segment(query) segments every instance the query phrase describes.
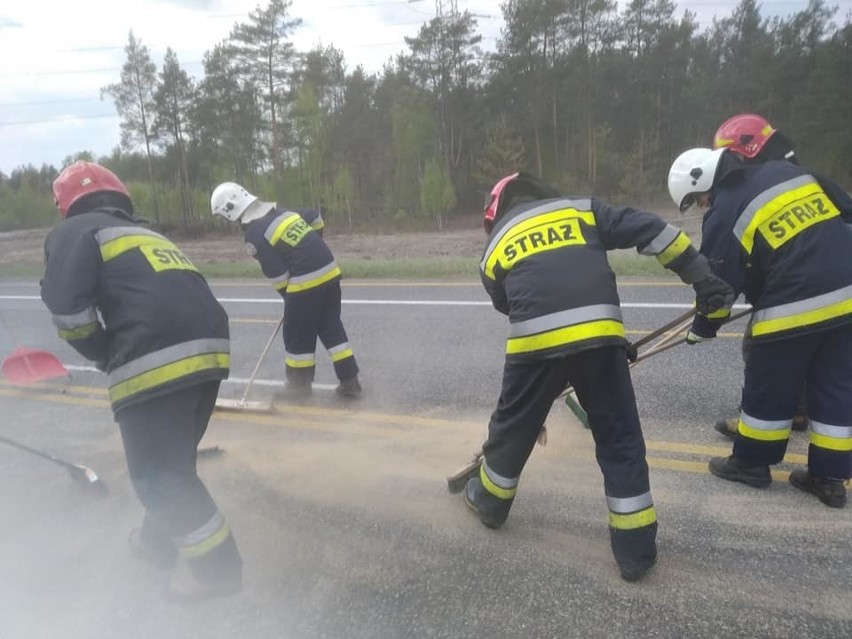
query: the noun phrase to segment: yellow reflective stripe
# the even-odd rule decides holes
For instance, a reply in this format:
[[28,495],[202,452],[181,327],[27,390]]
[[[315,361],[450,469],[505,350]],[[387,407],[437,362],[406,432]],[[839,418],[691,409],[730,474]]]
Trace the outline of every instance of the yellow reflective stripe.
[[487,491],[491,494],[501,499],[511,499],[516,495],[517,487],[515,487],[508,489],[501,487],[494,483],[488,476],[483,465],[480,465],[480,480]]
[[286,366],[293,368],[309,368],[315,366],[315,360],[312,359],[308,360],[302,360],[294,359],[290,357],[285,357],[285,362]]
[[657,521],[654,505],[650,507],[632,514],[622,514],[611,512],[609,514],[609,525],[613,528],[621,530],[631,530],[640,528],[651,525]]
[[788,439],[791,431],[791,427],[787,426],[781,429],[773,430],[757,429],[746,424],[740,419],[738,423],[738,433],[744,437],[751,439],[762,441],[779,441]]
[[82,339],[84,339],[95,333],[99,325],[98,322],[92,322],[88,324],[71,329],[59,329],[58,332],[59,337],[67,341]]
[[615,320],[598,320],[572,326],[564,327],[538,334],[533,336],[513,338],[507,339],[506,354],[514,354],[535,351],[595,338],[612,336],[625,337],[624,325],[620,322]]
[[852,298],[825,307],[783,317],[755,322],[752,328],[752,333],[754,337],[802,327],[827,321],[852,313]]
[[340,267],[335,267],[335,268],[320,276],[311,280],[304,282],[290,284],[287,290],[291,293],[302,291],[318,286],[335,278],[341,275]]
[[188,546],[183,546],[179,547],[179,552],[182,557],[187,558],[197,558],[208,553],[221,544],[226,541],[230,534],[230,529],[226,522],[212,535],[199,543]]
[[109,391],[110,401],[116,402],[133,395],[198,372],[220,368],[228,368],[230,363],[229,353],[206,353],[185,358],[147,371],[110,387]]
[[659,263],[663,266],[665,266],[682,254],[691,246],[691,242],[688,236],[684,233],[680,232],[675,239],[666,249],[656,256]]
[[339,352],[331,354],[331,362],[337,362],[343,359],[354,356],[353,349],[349,348]]
[[[558,243],[549,244],[531,252],[536,252],[558,248],[567,245],[585,242],[579,227],[575,226],[579,220],[590,226],[595,226],[595,217],[591,211],[579,211],[573,208],[566,208],[555,211],[534,216],[508,228],[483,261],[483,272],[489,279],[494,279],[494,270],[507,248],[513,244],[516,238],[532,231],[537,227],[557,224],[563,222],[573,227],[569,230],[580,240],[564,240]],[[531,253],[525,253],[521,258]]]
[[289,280],[284,280],[282,281],[272,282],[273,288],[279,291],[285,290],[288,288]]
[[318,230],[323,229],[325,225],[324,221],[320,218],[321,219],[316,220],[310,225],[314,230]]
[[[824,194],[819,184],[815,182],[809,182],[801,186],[787,191],[772,199],[757,209],[744,230],[740,242],[748,254],[752,253],[755,235],[759,228],[771,221],[776,215],[781,213],[798,201],[819,194]],[[769,240],[769,236],[761,230],[762,234]]]
[[283,219],[276,227],[269,239],[269,244],[274,246],[279,241],[289,225],[302,217],[298,214],[293,214]]
[[832,437],[811,431],[809,436],[811,444],[820,448],[842,452],[852,452],[852,437],[840,438]]
[[175,245],[164,238],[153,237],[150,235],[126,235],[106,242],[100,246],[101,255],[104,262],[111,260],[129,250],[143,246],[148,246],[153,248],[176,249]]

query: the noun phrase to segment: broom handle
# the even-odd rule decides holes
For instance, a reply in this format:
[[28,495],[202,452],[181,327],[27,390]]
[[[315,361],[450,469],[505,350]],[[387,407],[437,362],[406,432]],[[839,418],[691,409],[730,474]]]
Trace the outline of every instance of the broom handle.
[[245,390],[240,400],[241,403],[245,403],[251,388],[262,364],[273,342],[284,322],[284,317],[282,313],[282,316],[269,338],[250,377]]

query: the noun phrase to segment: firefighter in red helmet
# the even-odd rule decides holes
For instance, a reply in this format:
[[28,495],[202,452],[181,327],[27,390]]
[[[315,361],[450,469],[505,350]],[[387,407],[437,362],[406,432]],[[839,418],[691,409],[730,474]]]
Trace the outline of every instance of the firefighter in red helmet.
[[566,197],[531,175],[518,172],[499,181],[489,195],[484,214],[487,243],[480,265],[482,280],[496,310],[508,316],[509,328],[501,394],[491,418],[480,467],[464,488],[464,499],[487,527],[499,528],[506,520],[518,489],[519,478],[554,401],[569,383],[576,389],[579,402],[587,412],[596,447],[597,459],[604,476],[611,545],[623,579],[630,581],[641,579],[656,561],[656,515],[651,495],[645,449],[629,371],[625,335],[615,277],[606,257],[606,250],[634,247],[643,255],[652,256],[696,288],[699,311],[708,313],[729,304],[734,297],[731,288],[713,275],[705,259],[693,248],[687,236],[652,213],[628,208],[615,208],[595,198]]
[[[783,461],[798,400],[806,385],[810,430],[807,468],[793,470],[788,479],[796,488],[814,495],[829,507],[842,508],[846,502],[845,481],[852,477],[852,269],[848,263],[852,247],[852,209],[842,211],[815,174],[784,159],[748,165],[729,149],[695,148],[682,153],[671,166],[668,185],[674,203],[683,211],[693,203],[708,209],[703,217],[701,250],[718,276],[726,281],[752,305],[751,345],[745,368],[741,405],[732,456],[711,458],[708,469],[717,477],[763,489],[772,483],[770,467]],[[726,315],[721,314],[695,318],[687,339],[693,343],[714,339]]]
[[[744,113],[733,116],[720,125],[713,138],[713,149],[727,148],[748,164],[761,164],[773,160],[785,160],[794,164],[799,164],[792,140],[763,117],[752,113]],[[852,199],[845,190],[829,178],[810,171],[818,180],[827,194],[841,210],[852,211]],[[808,426],[806,393],[803,389],[792,426],[793,431],[805,431]],[[730,438],[736,438],[739,418],[718,418],[714,425],[716,431]],[[747,362],[751,346],[751,323],[749,323],[744,336],[742,346],[743,362]]]
[[110,402],[120,429],[132,485],[145,510],[144,524],[130,535],[131,550],[162,568],[174,568],[167,593],[175,599],[192,599],[229,594],[241,588],[242,561],[229,527],[196,471],[196,451],[213,410],[220,382],[229,375],[229,318],[192,262],[168,239],[138,223],[127,187],[107,168],[88,162],[76,162],[63,170],[53,184],[55,200],[63,221],[48,234],[45,243],[45,270],[40,297],[51,312],[60,336],[108,375]]

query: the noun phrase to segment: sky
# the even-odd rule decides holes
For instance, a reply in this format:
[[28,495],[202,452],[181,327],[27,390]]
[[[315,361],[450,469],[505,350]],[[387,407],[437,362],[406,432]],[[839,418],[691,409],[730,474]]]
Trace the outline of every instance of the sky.
[[[150,49],[153,60],[160,66],[167,47],[171,47],[190,76],[201,79],[203,54],[227,37],[235,23],[247,21],[248,13],[267,0],[88,0],[84,4],[51,0],[7,0],[0,5],[0,171],[8,175],[18,165],[51,163],[59,169],[64,158],[85,149],[98,156],[109,154],[119,141],[119,120],[111,99],[100,100],[100,88],[118,81],[129,32]],[[333,45],[343,51],[349,70],[360,64],[369,72],[376,72],[396,54],[407,49],[403,37],[416,35],[421,25],[435,16],[435,0],[292,0],[290,15],[304,20],[292,37],[297,50],[306,51],[318,45]],[[500,0],[457,0],[459,9],[476,14],[484,49],[492,49],[503,25]],[[697,12],[700,23],[709,24],[714,14],[728,15],[738,0],[694,0],[681,4]],[[805,8],[807,0],[763,0],[764,13],[785,14]],[[834,0],[844,12],[852,0]]]

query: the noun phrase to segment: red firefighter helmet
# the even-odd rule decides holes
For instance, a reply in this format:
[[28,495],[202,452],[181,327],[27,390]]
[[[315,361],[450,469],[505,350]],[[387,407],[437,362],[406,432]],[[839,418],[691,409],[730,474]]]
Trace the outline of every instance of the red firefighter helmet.
[[499,180],[492,189],[485,203],[484,218],[484,224],[487,232],[489,232],[494,223],[503,192],[508,184],[518,178],[520,174],[516,172]]
[[735,153],[748,159],[754,159],[764,147],[772,135],[776,133],[776,129],[763,117],[753,114],[740,114],[730,118],[719,127],[714,137],[712,149],[727,148]]
[[87,161],[77,161],[65,168],[53,183],[53,191],[56,204],[62,217],[65,218],[70,208],[83,197],[93,193],[106,191],[118,193],[130,199],[130,194],[126,187],[113,172],[101,166]]

